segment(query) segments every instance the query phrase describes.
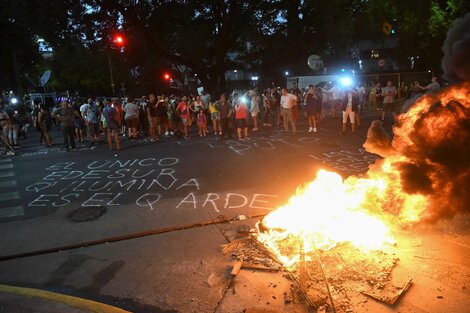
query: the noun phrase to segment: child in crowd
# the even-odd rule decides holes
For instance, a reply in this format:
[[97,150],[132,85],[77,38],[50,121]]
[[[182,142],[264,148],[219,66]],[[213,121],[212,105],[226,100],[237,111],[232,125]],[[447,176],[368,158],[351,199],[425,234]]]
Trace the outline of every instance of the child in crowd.
[[207,122],[206,117],[202,108],[200,108],[198,112],[197,118],[199,130],[199,135],[202,136],[206,136],[207,130]]

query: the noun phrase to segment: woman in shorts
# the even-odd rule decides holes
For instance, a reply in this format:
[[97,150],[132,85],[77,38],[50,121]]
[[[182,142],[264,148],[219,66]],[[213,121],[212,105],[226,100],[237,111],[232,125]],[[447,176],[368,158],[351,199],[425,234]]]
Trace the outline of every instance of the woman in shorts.
[[137,136],[137,129],[139,125],[139,107],[134,103],[134,99],[129,97],[127,103],[124,108],[125,116],[125,121],[128,129],[129,137],[130,138],[136,138]]

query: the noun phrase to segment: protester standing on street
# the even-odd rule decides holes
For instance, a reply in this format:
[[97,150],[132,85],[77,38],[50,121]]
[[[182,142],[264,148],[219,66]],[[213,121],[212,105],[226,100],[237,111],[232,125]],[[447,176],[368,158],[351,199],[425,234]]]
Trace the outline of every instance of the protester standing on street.
[[212,121],[213,125],[214,135],[218,135],[216,134],[222,135],[222,132],[220,122],[220,112],[218,106],[218,102],[212,102],[214,103],[210,103],[209,106],[210,117]]
[[90,97],[87,102],[80,107],[80,111],[83,118],[87,126],[89,139],[90,141],[90,145],[93,146],[99,139],[100,130],[99,127],[99,110],[96,103],[94,103]]
[[52,118],[50,113],[47,107],[48,106],[43,103],[41,103],[39,109],[40,107],[40,111],[38,113],[38,122],[41,132],[41,137],[45,139],[47,148],[48,147],[54,146],[54,142],[49,134],[50,129],[52,125]]
[[419,84],[418,83],[418,87],[422,90],[426,92],[424,93],[432,93],[440,90],[441,87],[438,82],[438,78],[436,77],[432,77],[432,79],[431,83],[424,87]]
[[263,121],[263,126],[272,126],[271,122],[271,118],[272,100],[269,89],[268,89],[264,91],[263,100],[263,108],[264,112]]
[[308,90],[304,98],[306,105],[306,112],[309,125],[309,129],[308,132],[317,132],[317,120],[321,114],[322,106],[321,92],[316,91],[314,85],[309,85]]
[[108,102],[103,110],[103,115],[106,121],[107,129],[107,137],[109,149],[111,152],[113,149],[113,136],[116,146],[116,151],[121,149],[119,137],[119,115],[116,109],[112,107],[112,102]]
[[393,86],[392,82],[388,80],[386,87],[385,87],[381,89],[383,101],[382,109],[381,114],[381,120],[384,121],[385,115],[387,112],[391,112],[395,117],[394,105],[395,97],[397,94],[397,90],[395,86]]
[[359,83],[359,87],[356,88],[358,94],[359,100],[358,110],[357,111],[355,115],[356,123],[357,127],[361,126],[360,125],[360,116],[362,111],[365,107],[365,105],[366,91],[363,83]]
[[76,141],[81,142],[83,142],[83,137],[84,137],[83,133],[84,127],[85,129],[85,124],[82,117],[80,113],[80,109],[78,105],[77,101],[73,101],[72,104],[72,110],[75,112],[73,116],[73,122],[75,130],[75,137]]
[[258,115],[260,111],[260,98],[257,86],[253,91],[249,92],[249,96],[251,97],[251,105],[250,110],[251,116],[253,120],[254,126],[252,130],[253,131],[258,131]]
[[129,97],[127,100],[127,103],[124,108],[126,125],[127,125],[129,138],[137,138],[137,129],[139,125],[139,118],[140,108],[134,103],[134,99]]
[[149,95],[149,100],[146,106],[146,111],[148,118],[150,131],[151,141],[156,141],[158,140],[157,131],[157,112],[156,108],[157,102],[155,95],[151,92]]
[[378,82],[375,86],[375,100],[376,110],[378,111],[382,111],[383,107],[383,106],[382,87],[380,82]]
[[54,110],[52,116],[59,121],[62,129],[65,149],[68,151],[72,150],[76,150],[75,136],[74,131],[74,116],[81,116],[69,106],[67,100],[63,100],[61,103],[61,107]]
[[243,129],[245,139],[249,139],[248,135],[247,114],[248,110],[244,99],[246,97],[242,97],[242,100],[237,97],[236,97],[234,98],[235,106],[234,104],[235,110],[235,116],[237,128],[238,139],[242,140],[242,131]]
[[289,130],[288,123],[292,124],[291,125],[292,130],[295,135],[296,131],[296,127],[295,122],[293,118],[293,114],[292,110],[296,104],[297,98],[293,94],[289,93],[288,92],[287,88],[283,87],[285,88],[282,88],[282,94],[280,102],[281,108],[281,113],[283,120],[284,131],[287,133]]
[[217,107],[220,109],[221,127],[221,139],[223,139],[228,136],[228,138],[232,138],[232,134],[230,128],[229,129],[230,120],[231,116],[232,118],[232,110],[231,105],[227,98],[227,96],[225,93],[221,94],[220,99],[217,103]]
[[189,105],[187,96],[183,96],[182,100],[178,105],[176,109],[176,111],[181,120],[183,125],[184,137],[186,139],[190,139],[190,138],[188,134],[188,128],[191,124],[191,119]]
[[355,112],[357,112],[358,107],[359,103],[359,99],[357,91],[351,88],[347,90],[344,97],[342,101],[342,134],[344,135],[346,131],[347,123],[348,117],[351,124],[352,133],[356,132],[355,131]]

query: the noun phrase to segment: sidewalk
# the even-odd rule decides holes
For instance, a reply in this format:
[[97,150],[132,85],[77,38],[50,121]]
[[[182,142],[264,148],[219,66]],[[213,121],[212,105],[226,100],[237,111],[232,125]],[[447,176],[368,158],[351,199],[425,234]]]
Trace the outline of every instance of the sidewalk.
[[92,312],[101,313],[126,313],[130,312],[109,305],[68,295],[37,289],[11,286],[7,285],[0,285],[0,312],[29,313],[88,313]]

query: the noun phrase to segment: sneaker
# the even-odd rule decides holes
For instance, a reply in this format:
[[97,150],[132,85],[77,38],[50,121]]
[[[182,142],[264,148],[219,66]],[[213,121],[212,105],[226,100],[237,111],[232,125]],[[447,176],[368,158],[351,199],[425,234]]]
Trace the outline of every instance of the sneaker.
[[6,155],[8,156],[12,156],[16,155],[16,153],[12,151],[7,151]]
[[165,136],[168,136],[169,134],[169,132],[167,130],[165,133]]
[[316,133],[317,133],[317,128],[313,128],[313,132]]
[[219,132],[219,135],[222,135],[222,132]]
[[253,128],[252,131],[258,131],[258,128]]
[[170,131],[170,135],[173,136],[174,134],[174,132],[172,131]]
[[311,126],[308,131],[308,132],[312,132],[313,130],[313,128]]
[[250,140],[252,138],[248,137],[245,137],[245,140]]
[[271,127],[273,125],[269,123],[266,124],[267,127]]

